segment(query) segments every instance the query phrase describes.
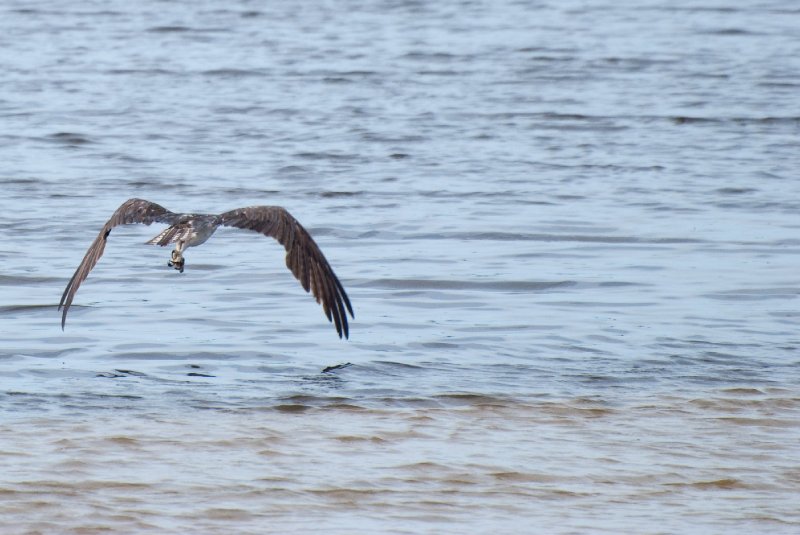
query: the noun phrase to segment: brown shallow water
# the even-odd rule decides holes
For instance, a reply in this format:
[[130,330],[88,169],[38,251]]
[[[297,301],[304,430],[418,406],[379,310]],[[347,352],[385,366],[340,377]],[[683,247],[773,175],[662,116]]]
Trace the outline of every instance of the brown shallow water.
[[[25,2],[0,8],[0,533],[295,533],[800,534],[800,411],[799,260],[800,12],[785,2],[495,2],[274,2]],[[144,245],[161,227],[115,228],[102,259],[78,293],[63,332],[55,305],[84,252],[113,210],[129,197],[145,197],[175,211],[214,213],[259,203],[285,205],[315,236],[352,299],[356,314],[349,341],[340,341],[321,311],[284,269],[282,248],[259,237],[223,228],[204,246],[188,251],[183,275],[166,267],[169,251]]]
[[238,533],[384,531],[400,533],[527,532],[627,532],[632,522],[655,523],[637,528],[638,533],[678,533],[691,523],[693,530],[770,531],[789,533],[797,520],[795,490],[800,483],[800,470],[794,461],[800,422],[800,397],[784,389],[722,389],[702,401],[667,395],[614,403],[597,399],[518,400],[475,395],[451,395],[415,400],[385,400],[382,407],[365,408],[341,399],[288,398],[276,404],[246,409],[199,408],[172,412],[134,408],[147,402],[113,399],[114,408],[87,421],[64,414],[17,419],[2,426],[2,518],[7,527],[17,524],[35,532],[139,531],[225,533],[233,526]]

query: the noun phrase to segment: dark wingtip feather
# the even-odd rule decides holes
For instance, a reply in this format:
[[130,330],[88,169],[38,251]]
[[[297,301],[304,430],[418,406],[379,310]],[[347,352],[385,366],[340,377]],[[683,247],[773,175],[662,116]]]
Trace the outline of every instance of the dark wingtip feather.
[[350,315],[353,319],[355,318],[352,306],[351,305],[348,295],[345,293],[343,287],[342,290],[342,297],[348,311]]

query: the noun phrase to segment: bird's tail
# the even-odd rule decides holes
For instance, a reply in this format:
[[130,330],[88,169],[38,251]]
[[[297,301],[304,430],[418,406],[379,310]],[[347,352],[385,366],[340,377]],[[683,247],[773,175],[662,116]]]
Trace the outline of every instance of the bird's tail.
[[153,238],[147,241],[146,244],[158,245],[162,247],[180,240],[186,241],[192,228],[186,227],[170,226]]

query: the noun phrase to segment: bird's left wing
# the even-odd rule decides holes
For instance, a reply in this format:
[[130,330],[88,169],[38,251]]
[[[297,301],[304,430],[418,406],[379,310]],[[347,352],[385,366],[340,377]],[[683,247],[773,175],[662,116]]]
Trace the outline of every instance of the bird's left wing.
[[80,285],[86,278],[104,252],[108,235],[115,226],[139,223],[149,225],[155,222],[164,223],[171,223],[177,215],[157,204],[146,200],[133,198],[127,201],[119,207],[105,224],[97,237],[89,248],[80,264],[64,290],[59,306],[59,310],[63,309],[61,325],[63,330],[68,310]]
[[349,336],[347,312],[354,318],[352,306],[344,289],[319,247],[304,227],[284,208],[277,206],[252,206],[229,211],[217,216],[216,222],[221,225],[255,231],[278,241],[286,249],[286,265],[307,292],[311,292],[317,302],[321,304],[328,320],[333,322],[340,338]]

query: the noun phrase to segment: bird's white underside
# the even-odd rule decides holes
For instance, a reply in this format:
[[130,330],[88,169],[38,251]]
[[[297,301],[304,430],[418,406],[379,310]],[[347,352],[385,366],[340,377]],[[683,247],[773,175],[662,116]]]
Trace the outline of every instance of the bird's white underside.
[[[199,228],[194,225],[190,224],[181,229],[171,237],[168,243],[178,243],[178,249],[181,251],[186,248],[200,245],[209,239],[214,233],[217,227],[213,225],[204,225]],[[156,236],[145,243],[150,244],[157,244],[169,233],[173,230],[172,227],[168,227]]]

